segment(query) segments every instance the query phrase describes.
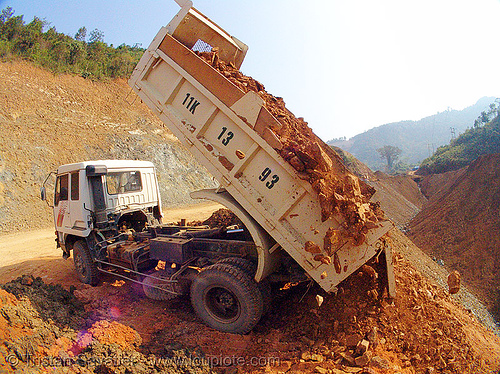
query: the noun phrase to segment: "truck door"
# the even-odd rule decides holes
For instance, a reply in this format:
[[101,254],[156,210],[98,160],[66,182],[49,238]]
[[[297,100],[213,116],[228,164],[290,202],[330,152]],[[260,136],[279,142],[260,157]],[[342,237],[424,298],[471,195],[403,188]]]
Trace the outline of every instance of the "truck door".
[[69,218],[67,227],[72,229],[81,231],[87,229],[86,219],[86,215],[84,211],[82,202],[80,200],[80,171],[75,171],[70,173],[70,188],[69,211]]
[[55,226],[57,231],[61,231],[63,228],[68,227],[70,219],[69,191],[69,174],[64,174],[57,177],[55,190],[54,201],[54,214]]

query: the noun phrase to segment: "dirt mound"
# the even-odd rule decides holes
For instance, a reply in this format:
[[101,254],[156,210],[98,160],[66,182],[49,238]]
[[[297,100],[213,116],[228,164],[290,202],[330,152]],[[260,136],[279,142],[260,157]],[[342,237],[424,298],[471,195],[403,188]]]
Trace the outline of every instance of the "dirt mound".
[[[340,347],[333,347],[333,351],[338,353],[345,346],[344,355],[340,356],[344,363],[354,357],[362,361],[358,346],[354,347],[355,342],[364,339],[370,342],[368,351],[372,353],[369,366],[381,373],[412,372],[420,373],[435,372],[475,373],[488,372],[487,368],[500,368],[500,359],[494,359],[485,365],[485,361],[492,354],[497,355],[500,340],[488,332],[486,338],[477,343],[475,333],[471,334],[471,326],[482,331],[482,327],[458,307],[440,287],[431,283],[397,252],[395,258],[395,265],[397,285],[397,294],[394,304],[388,304],[377,296],[371,287],[372,282],[366,273],[359,273],[348,279],[341,289],[340,295],[332,299],[325,299],[325,304],[318,309],[320,319],[308,314],[307,320],[290,324],[295,326],[308,325],[313,332],[317,329],[316,346],[318,340],[339,342]],[[395,242],[391,240],[392,245],[395,249],[407,245],[405,239]],[[321,353],[321,347],[314,349],[314,343],[312,353]],[[325,326],[326,315],[330,320],[331,326]],[[495,343],[491,346],[487,343],[488,339]]]
[[498,166],[500,159],[500,154],[492,154],[479,158],[467,168],[460,171],[441,175],[439,179],[450,178],[438,193],[432,193],[429,202],[422,211],[411,223],[411,237],[414,242],[432,256],[443,260],[447,267],[460,272],[466,284],[470,285],[487,304],[491,309],[500,294],[500,255],[498,251],[500,244],[498,229],[500,225],[500,170]]
[[36,359],[60,349],[68,348],[70,342],[76,335],[73,331],[63,330],[51,323],[44,322],[39,316],[37,311],[32,307],[28,299],[19,300],[13,295],[0,288],[0,339],[1,343],[0,348],[0,368],[2,372],[8,372],[15,367],[22,367],[27,368],[26,364],[31,358]]
[[[301,357],[304,361],[291,365],[295,372],[313,370],[318,366],[328,369],[340,368],[333,363],[338,362],[348,366],[367,366],[381,373],[414,372],[418,373],[439,372],[462,373],[474,373],[487,372],[487,368],[499,368],[500,362],[491,360],[488,365],[483,362],[487,357],[470,337],[463,327],[463,322],[456,316],[455,305],[451,304],[447,295],[438,287],[430,284],[406,261],[400,256],[396,256],[397,265],[398,295],[393,305],[380,300],[369,286],[370,280],[366,274],[358,274],[345,283],[340,295],[334,298],[325,298],[324,304],[311,314],[301,311],[286,316],[286,323],[290,325],[288,333],[306,344],[301,350]],[[297,302],[299,295],[287,302]],[[309,303],[313,304],[313,295],[309,295]],[[364,352],[363,344],[369,348]],[[290,311],[282,306],[281,310]]]
[[140,335],[136,331],[129,327],[121,324],[115,321],[110,322],[108,321],[102,320],[93,324],[91,328],[87,331],[102,344],[117,344],[123,348],[131,348],[138,347],[142,342]]
[[429,199],[434,195],[440,192],[444,192],[448,190],[450,186],[454,183],[456,179],[460,177],[467,169],[467,167],[461,169],[440,174],[432,174],[421,177],[421,179],[418,184],[423,195],[428,199]]
[[32,306],[38,313],[42,319],[46,321],[50,319],[54,321],[58,326],[64,326],[68,325],[74,328],[78,327],[85,315],[84,306],[82,302],[75,297],[73,293],[69,292],[59,285],[52,285],[44,283],[40,277],[35,278],[32,276],[25,275],[1,286],[5,290],[18,298],[24,297],[30,300]]
[[229,210],[224,208],[222,208],[214,212],[208,219],[203,222],[203,224],[213,228],[218,227],[226,227],[230,226],[237,225],[241,228],[245,228],[244,227],[243,223],[238,219],[236,215]]
[[367,182],[377,190],[372,199],[380,202],[382,208],[387,216],[400,228],[404,229],[411,219],[415,217],[420,211],[427,200],[420,191],[418,186],[411,176],[406,175],[390,176],[381,172],[376,172],[373,179]]
[[418,185],[411,176],[407,175],[402,175],[390,176],[382,172],[378,171],[375,174],[376,180],[381,181],[387,181],[391,187],[409,201],[420,209],[422,208],[427,201],[426,195],[425,197],[420,190]]
[[[131,328],[115,321],[97,321],[87,330],[80,330],[56,325],[53,320],[43,318],[27,297],[18,298],[0,288],[0,372],[44,372],[48,370],[69,373],[162,373],[211,373],[208,363],[202,360],[194,360],[181,348],[177,350],[167,359],[162,359],[152,356],[146,356],[136,350],[142,341],[139,334]],[[47,297],[45,290],[51,287],[36,280],[37,284],[29,294],[35,301]],[[68,304],[60,298],[57,305],[64,310]]]

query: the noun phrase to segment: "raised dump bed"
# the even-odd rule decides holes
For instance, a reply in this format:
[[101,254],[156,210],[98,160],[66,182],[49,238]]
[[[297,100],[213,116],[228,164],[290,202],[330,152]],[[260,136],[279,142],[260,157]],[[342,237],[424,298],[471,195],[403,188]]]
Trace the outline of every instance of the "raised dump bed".
[[[318,191],[301,172],[280,154],[284,146],[276,132],[282,125],[265,106],[262,97],[254,91],[245,92],[212,66],[199,52],[212,52],[212,56],[223,61],[234,69],[239,69],[248,48],[187,3],[169,24],[161,29],[137,66],[129,82],[134,91],[150,107],[197,159],[220,183],[221,187],[216,191],[201,191],[192,196],[209,198],[223,203],[242,219],[249,228],[257,247],[259,258],[256,280],[260,281],[276,269],[283,249],[326,291],[334,291],[339,283],[376,255],[385,252],[390,294],[394,293],[392,258],[389,247],[382,237],[393,226],[390,222],[373,216],[369,204],[359,205],[359,210],[372,215],[372,220],[358,227],[357,235],[348,235],[350,221],[337,211],[325,216]],[[359,186],[356,176],[344,173],[341,177],[349,179],[349,183]],[[340,202],[344,197],[335,195]],[[329,167],[326,159],[324,169]]]

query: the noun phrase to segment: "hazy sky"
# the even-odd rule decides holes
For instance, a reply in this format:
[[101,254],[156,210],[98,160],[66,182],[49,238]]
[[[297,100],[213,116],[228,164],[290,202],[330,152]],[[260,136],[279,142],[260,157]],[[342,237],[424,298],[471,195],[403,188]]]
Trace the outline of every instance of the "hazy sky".
[[[268,92],[283,97],[288,107],[296,116],[305,118],[316,133],[325,140],[342,136],[350,137],[379,125],[402,120],[417,120],[448,108],[459,109],[472,105],[483,96],[500,97],[500,57],[498,23],[500,19],[500,0],[296,0],[263,0],[241,1],[217,0],[194,0],[194,6],[229,32],[248,45],[249,49],[241,70],[264,84]],[[146,48],[162,25],[166,25],[180,8],[173,0],[10,0],[0,0],[1,9],[10,6],[29,23],[35,15],[49,22],[60,32],[74,36],[79,27],[85,26],[89,32],[97,27],[104,32],[106,43],[115,45],[140,43]]]

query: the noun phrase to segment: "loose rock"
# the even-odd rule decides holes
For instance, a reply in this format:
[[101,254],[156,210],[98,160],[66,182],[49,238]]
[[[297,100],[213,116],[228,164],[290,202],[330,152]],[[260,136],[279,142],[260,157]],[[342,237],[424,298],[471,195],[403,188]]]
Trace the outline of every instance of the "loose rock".
[[461,277],[459,272],[458,271],[454,271],[449,274],[447,281],[450,294],[454,294],[458,293],[460,289],[460,285]]
[[370,366],[381,369],[385,370],[389,370],[391,366],[388,360],[379,356],[374,356],[370,361]]
[[356,347],[361,340],[362,338],[360,334],[356,333],[354,334],[353,334],[346,336],[345,341],[346,346],[351,347]]
[[359,342],[356,346],[356,352],[358,355],[362,355],[368,350],[370,342],[364,339],[360,341]]
[[366,352],[360,356],[355,358],[355,364],[360,367],[363,367],[370,363],[372,356],[371,352]]

